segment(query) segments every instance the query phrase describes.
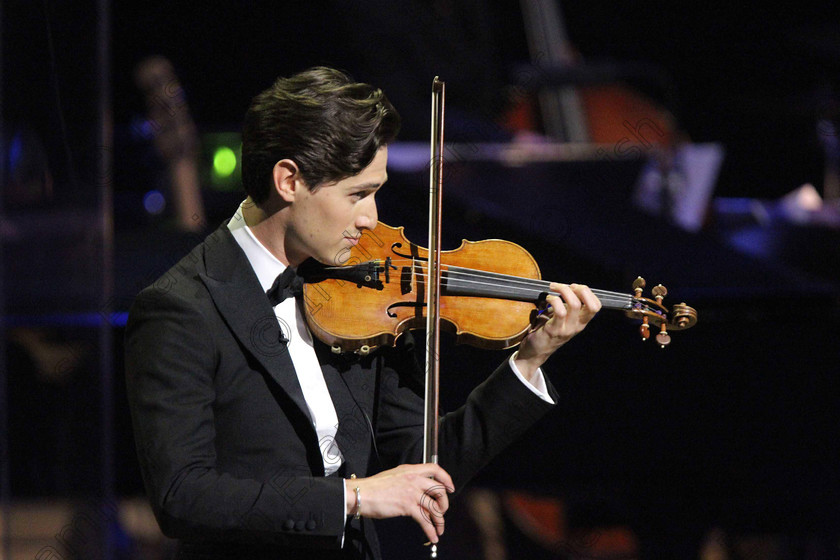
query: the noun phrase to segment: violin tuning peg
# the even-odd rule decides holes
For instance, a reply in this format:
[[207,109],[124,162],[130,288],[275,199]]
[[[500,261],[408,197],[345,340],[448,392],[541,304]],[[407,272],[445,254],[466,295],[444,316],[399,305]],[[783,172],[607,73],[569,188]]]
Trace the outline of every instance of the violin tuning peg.
[[659,304],[664,298],[667,294],[667,289],[662,285],[660,284],[653,288],[651,292]]
[[664,321],[660,326],[660,332],[656,335],[656,339],[659,344],[661,348],[665,348],[669,344],[671,340],[670,336],[667,331],[667,327]]
[[643,322],[640,328],[641,337],[643,341],[649,340],[650,334],[649,323],[649,319],[646,315],[643,319]]
[[647,285],[645,279],[640,276],[633,282],[632,288],[633,286],[634,293],[637,298],[641,297],[643,288]]

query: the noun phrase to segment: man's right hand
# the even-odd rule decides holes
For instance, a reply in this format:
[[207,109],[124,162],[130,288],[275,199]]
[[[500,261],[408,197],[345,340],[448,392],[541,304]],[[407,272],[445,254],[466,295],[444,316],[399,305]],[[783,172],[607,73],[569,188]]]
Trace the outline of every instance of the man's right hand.
[[449,507],[448,493],[454,492],[454,485],[449,474],[438,465],[431,463],[426,464],[402,465],[367,478],[345,479],[346,497],[346,512],[353,513],[356,507],[355,487],[359,487],[361,504],[360,512],[362,516],[379,519],[403,516],[411,516],[420,526],[431,543],[438,543],[438,537],[444,533],[444,522],[443,515]]

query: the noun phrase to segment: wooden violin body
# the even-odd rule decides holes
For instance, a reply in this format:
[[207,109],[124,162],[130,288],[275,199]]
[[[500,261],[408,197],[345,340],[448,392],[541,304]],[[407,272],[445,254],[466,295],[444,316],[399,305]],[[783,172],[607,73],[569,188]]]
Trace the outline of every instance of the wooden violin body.
[[[357,244],[337,258],[344,265],[332,267],[309,261],[301,265],[298,271],[305,279],[304,296],[308,324],[314,335],[338,351],[359,351],[366,354],[373,347],[393,344],[399,335],[409,329],[424,328],[426,316],[425,294],[427,250],[406,239],[402,227],[392,227],[380,222],[375,230],[365,232]],[[551,294],[548,281],[541,280],[539,267],[531,255],[519,245],[505,240],[485,240],[476,242],[465,241],[455,250],[441,252],[442,271],[441,290],[441,328],[456,335],[456,341],[487,349],[503,349],[517,345],[528,332],[536,315],[545,305],[545,296]],[[664,346],[669,340],[663,326],[675,330],[688,328],[697,321],[697,312],[684,304],[675,307],[672,315],[661,303],[661,296],[655,301],[641,297],[640,287],[635,296],[593,290],[605,308],[618,309],[643,320],[643,339],[649,324],[660,326],[659,342]]]
[[[347,350],[390,344],[405,330],[425,327],[425,291],[427,250],[409,241],[405,236],[403,227],[393,227],[380,223],[374,231],[366,232],[347,256],[345,267],[361,266],[363,273],[354,278],[328,278],[315,282],[310,282],[310,275],[302,272],[307,281],[304,287],[308,323],[313,333],[326,343]],[[516,345],[529,330],[528,316],[535,308],[533,303],[500,299],[492,297],[452,296],[459,292],[457,282],[444,272],[441,303],[441,324],[443,329],[455,334],[458,341],[487,349],[501,349]],[[453,267],[484,270],[534,279],[540,279],[539,267],[530,254],[518,245],[501,239],[475,242],[464,241],[458,249],[442,252],[442,262],[446,270]]]

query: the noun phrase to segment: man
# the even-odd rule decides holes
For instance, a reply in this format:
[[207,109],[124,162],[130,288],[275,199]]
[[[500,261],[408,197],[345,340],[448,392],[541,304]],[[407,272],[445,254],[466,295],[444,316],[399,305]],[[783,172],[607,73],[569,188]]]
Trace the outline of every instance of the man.
[[336,355],[309,334],[301,308],[302,298],[279,297],[291,272],[309,257],[330,265],[378,222],[375,195],[386,181],[387,145],[396,137],[400,118],[382,92],[329,68],[315,68],[279,81],[255,98],[246,116],[243,132],[243,183],[248,196],[231,219],[136,299],[126,331],[127,385],[142,472],[155,515],[164,533],[179,540],[179,558],[380,558],[372,519],[411,515],[432,543],[444,532],[443,516],[451,493],[552,407],[557,395],[539,369],[546,359],[586,325],[601,304],[586,286],[552,285],[563,298],[548,297],[553,311],[531,331],[514,354],[472,392],[464,407],[441,418],[439,464],[421,464],[424,411],[410,336],[402,336],[396,348],[380,348],[365,357]]

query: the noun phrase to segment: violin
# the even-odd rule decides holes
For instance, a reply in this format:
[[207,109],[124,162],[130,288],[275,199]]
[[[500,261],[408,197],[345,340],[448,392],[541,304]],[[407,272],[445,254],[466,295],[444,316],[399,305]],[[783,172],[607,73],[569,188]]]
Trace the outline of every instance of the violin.
[[[393,227],[380,222],[376,228],[365,232],[357,244],[338,257],[343,266],[327,266],[309,259],[297,271],[303,277],[306,320],[313,334],[338,352],[357,352],[363,355],[382,345],[393,345],[403,331],[426,327],[427,250],[408,240],[402,227]],[[528,333],[537,317],[546,310],[546,297],[551,294],[548,280],[542,280],[537,262],[523,247],[510,241],[491,239],[479,241],[465,241],[455,250],[441,251],[440,328],[455,335],[456,342],[493,350],[510,348],[518,344]],[[683,302],[668,309],[662,302],[668,291],[660,284],[651,290],[652,298],[643,297],[644,279],[636,278],[632,295],[593,289],[605,309],[618,310],[633,318],[641,320],[640,331],[643,340],[650,338],[651,327],[658,328],[655,338],[663,348],[671,342],[669,332],[691,328],[697,321],[697,311]]]

